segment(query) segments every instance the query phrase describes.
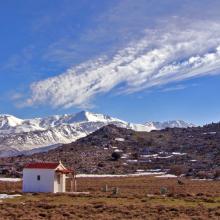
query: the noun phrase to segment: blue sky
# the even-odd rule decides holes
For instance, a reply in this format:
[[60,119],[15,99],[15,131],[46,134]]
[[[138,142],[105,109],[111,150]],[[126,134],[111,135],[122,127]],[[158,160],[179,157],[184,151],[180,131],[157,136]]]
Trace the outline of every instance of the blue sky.
[[23,0],[15,1],[11,0],[5,1],[0,1],[0,24],[1,28],[0,43],[0,84],[0,114],[12,114],[20,118],[40,117],[54,114],[73,113],[82,110],[86,110],[108,114],[131,122],[160,121],[175,119],[181,119],[198,124],[202,124],[220,120],[220,104],[219,100],[220,80],[220,4],[219,0],[213,0],[211,5],[209,0],[160,0],[156,1],[152,0],[113,0],[109,1],[97,0],[61,0],[41,0],[35,1]]

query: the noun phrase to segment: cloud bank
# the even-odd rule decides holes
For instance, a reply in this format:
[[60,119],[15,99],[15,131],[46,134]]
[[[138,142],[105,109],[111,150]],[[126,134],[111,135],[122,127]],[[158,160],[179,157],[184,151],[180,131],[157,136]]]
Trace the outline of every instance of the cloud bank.
[[215,74],[220,73],[220,23],[209,21],[204,22],[177,26],[174,21],[171,25],[165,25],[161,24],[160,28],[150,29],[145,30],[145,35],[140,39],[130,43],[124,48],[119,49],[113,56],[102,56],[96,59],[90,60],[70,68],[60,75],[35,82],[30,85],[30,97],[25,101],[24,105],[29,106],[46,104],[56,108],[60,107],[67,108],[74,106],[84,108],[89,106],[92,100],[96,95],[106,93],[112,90],[122,93],[132,93],[144,90],[149,88],[204,75]]

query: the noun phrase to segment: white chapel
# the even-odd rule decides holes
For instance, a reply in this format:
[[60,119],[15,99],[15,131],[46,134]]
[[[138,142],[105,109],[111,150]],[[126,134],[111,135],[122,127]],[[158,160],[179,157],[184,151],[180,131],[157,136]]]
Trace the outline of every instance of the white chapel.
[[[36,162],[38,163],[30,163],[25,166],[23,170],[23,192],[50,192],[54,193],[61,192],[66,192],[66,181],[67,175],[71,177],[71,178],[75,180],[74,172],[71,170],[66,168],[61,162],[57,163],[48,163],[40,162],[42,163]],[[71,185],[72,187],[72,182]]]

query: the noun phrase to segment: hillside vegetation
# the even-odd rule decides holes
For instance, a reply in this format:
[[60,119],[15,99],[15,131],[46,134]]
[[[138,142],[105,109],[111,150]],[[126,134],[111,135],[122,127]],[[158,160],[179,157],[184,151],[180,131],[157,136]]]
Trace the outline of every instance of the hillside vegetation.
[[[24,164],[33,161],[57,161],[62,160],[63,163],[71,168],[74,168],[78,173],[121,174],[158,170],[178,175],[184,174],[193,177],[218,179],[220,175],[220,123],[215,123],[203,127],[183,128],[168,128],[160,131],[142,132],[138,132],[128,129],[122,128],[112,125],[105,126],[91,134],[72,143],[64,145],[48,152],[38,153],[29,156],[21,155],[16,157],[0,158],[0,164],[7,163],[13,165],[16,170],[21,171]],[[112,153],[119,154],[117,158],[112,157]]]

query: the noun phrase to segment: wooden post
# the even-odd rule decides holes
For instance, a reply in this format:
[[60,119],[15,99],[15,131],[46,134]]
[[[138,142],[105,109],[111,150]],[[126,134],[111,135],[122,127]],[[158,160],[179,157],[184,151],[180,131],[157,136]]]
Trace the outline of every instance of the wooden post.
[[70,183],[71,181],[71,187],[70,191],[73,192],[73,178],[72,176]]
[[104,192],[108,192],[108,185],[106,184],[104,188]]
[[74,191],[77,192],[77,185],[76,176],[74,174]]

